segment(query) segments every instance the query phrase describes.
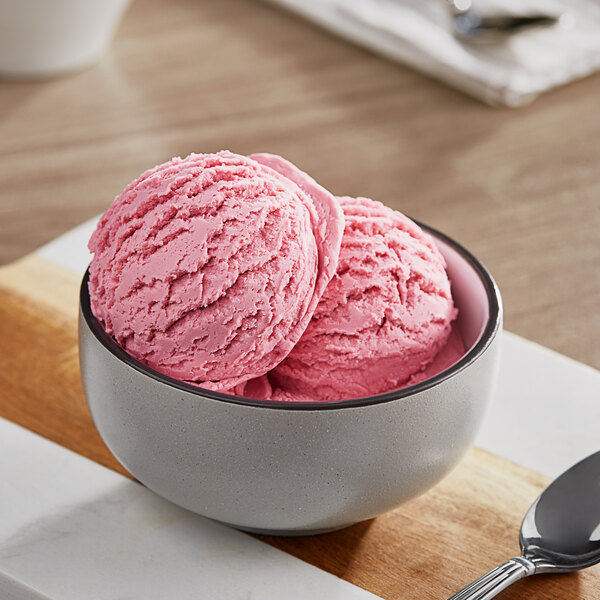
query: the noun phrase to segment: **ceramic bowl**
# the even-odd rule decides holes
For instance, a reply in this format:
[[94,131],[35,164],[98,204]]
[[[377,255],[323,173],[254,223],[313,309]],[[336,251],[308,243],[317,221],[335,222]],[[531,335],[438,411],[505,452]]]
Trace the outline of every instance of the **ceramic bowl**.
[[79,345],[82,377],[89,408],[102,438],[120,462],[144,485],[171,501],[194,512],[247,531],[285,535],[314,534],[333,530],[379,515],[420,494],[439,482],[461,459],[472,444],[492,395],[498,363],[502,312],[499,290],[485,267],[465,249],[442,234],[424,226],[435,239],[446,260],[455,302],[460,312],[457,324],[468,350],[462,359],[444,372],[411,387],[376,396],[333,403],[290,403],[257,401],[204,390],[160,374],[125,353],[91,314],[86,274],[81,285]]

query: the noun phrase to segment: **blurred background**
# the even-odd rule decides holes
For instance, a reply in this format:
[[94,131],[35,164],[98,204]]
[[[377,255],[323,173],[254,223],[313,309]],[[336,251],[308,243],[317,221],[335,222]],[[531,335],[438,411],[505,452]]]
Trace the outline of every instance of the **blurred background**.
[[[274,4],[245,0],[134,0],[126,11],[108,51],[92,66],[52,77],[5,77],[0,80],[0,264],[12,261],[106,209],[123,187],[141,172],[176,155],[227,149],[243,154],[264,151],[284,155],[335,194],[372,197],[455,238],[485,263],[499,284],[506,305],[505,328],[590,365],[600,368],[600,246],[598,238],[600,227],[600,75],[592,75],[547,92],[521,108],[491,107],[445,84],[425,74],[344,39]],[[450,66],[437,67],[442,80]]]

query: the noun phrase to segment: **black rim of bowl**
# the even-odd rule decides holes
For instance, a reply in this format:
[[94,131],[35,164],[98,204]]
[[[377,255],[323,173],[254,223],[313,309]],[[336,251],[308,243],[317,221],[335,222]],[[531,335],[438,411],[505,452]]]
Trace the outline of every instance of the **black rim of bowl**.
[[163,384],[200,397],[240,405],[260,408],[290,410],[335,410],[368,406],[402,399],[422,392],[456,375],[479,358],[490,344],[500,326],[501,303],[499,290],[493,278],[484,265],[462,246],[444,234],[415,220],[415,222],[423,229],[434,237],[446,243],[465,259],[478,275],[486,291],[489,308],[489,317],[483,332],[476,344],[458,361],[449,368],[430,378],[413,385],[377,395],[332,402],[292,402],[254,399],[235,396],[211,390],[167,376],[155,370],[129,355],[104,329],[100,322],[95,318],[91,310],[88,287],[89,267],[83,278],[80,291],[80,307],[87,326],[102,346],[118,359],[139,372]]

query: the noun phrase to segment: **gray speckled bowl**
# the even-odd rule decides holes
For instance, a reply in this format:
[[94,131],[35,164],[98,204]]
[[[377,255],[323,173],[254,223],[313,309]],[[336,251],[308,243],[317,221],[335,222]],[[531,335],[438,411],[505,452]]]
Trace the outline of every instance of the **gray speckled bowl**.
[[446,258],[455,301],[461,312],[457,323],[469,352],[448,370],[417,385],[373,397],[330,403],[287,403],[250,400],[204,390],[157,373],[125,353],[91,314],[86,275],[81,286],[79,343],[81,371],[88,404],[100,434],[119,461],[142,483],[170,501],[197,513],[253,532],[287,535],[317,533],[333,530],[376,516],[431,488],[455,466],[472,444],[492,394],[497,368],[502,315],[501,300],[496,284],[481,263],[455,242],[428,228]]

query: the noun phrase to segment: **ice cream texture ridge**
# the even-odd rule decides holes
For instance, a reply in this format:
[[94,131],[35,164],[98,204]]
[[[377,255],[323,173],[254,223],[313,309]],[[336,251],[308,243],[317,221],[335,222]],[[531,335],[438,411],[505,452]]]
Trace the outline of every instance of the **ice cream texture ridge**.
[[426,379],[448,368],[465,353],[461,338],[453,323],[457,315],[443,258],[430,236],[402,214],[368,198],[336,197],[282,157],[266,154],[243,156],[224,151],[213,154],[195,154],[173,159],[146,172],[123,189],[100,220],[88,244],[93,255],[88,284],[92,312],[104,328],[126,352],[148,366],[168,376],[205,388],[262,400],[285,401],[337,401],[383,393]]

